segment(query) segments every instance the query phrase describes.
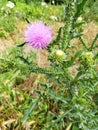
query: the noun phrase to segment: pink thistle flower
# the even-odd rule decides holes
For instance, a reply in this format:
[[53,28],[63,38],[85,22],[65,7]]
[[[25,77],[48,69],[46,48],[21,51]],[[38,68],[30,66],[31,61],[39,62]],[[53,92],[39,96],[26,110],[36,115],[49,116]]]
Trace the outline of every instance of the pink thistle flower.
[[41,49],[47,47],[50,42],[51,42],[52,38],[52,33],[50,27],[46,25],[41,21],[37,21],[29,25],[26,31],[25,32],[25,38],[26,42],[34,48],[39,49]]

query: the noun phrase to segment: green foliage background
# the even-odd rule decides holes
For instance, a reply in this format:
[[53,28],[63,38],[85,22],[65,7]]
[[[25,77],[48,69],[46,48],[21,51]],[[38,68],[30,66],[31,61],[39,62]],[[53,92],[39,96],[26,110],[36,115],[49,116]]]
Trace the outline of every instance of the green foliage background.
[[[19,19],[32,19],[32,15],[37,19],[41,16],[41,20],[49,20],[51,14],[52,16],[51,10],[58,9],[55,13],[56,16],[59,17],[59,13],[62,14],[58,20],[62,21],[66,20],[66,24],[58,30],[58,34],[50,45],[47,49],[48,53],[48,58],[50,62],[49,68],[46,69],[38,67],[36,63],[36,59],[37,51],[31,50],[27,56],[24,52],[26,45],[22,44],[16,45],[2,54],[0,57],[0,124],[2,129],[5,127],[9,129],[22,130],[27,128],[37,130],[64,130],[62,129],[71,130],[98,130],[98,67],[98,44],[97,46],[98,33],[90,45],[86,43],[83,37],[83,27],[85,20],[78,22],[78,16],[85,16],[89,13],[84,14],[84,5],[87,4],[86,7],[90,6],[90,3],[86,3],[88,0],[84,0],[78,1],[72,0],[70,1],[65,1],[65,11],[63,15],[64,5],[58,7],[54,6],[48,5],[48,8],[40,8],[40,5],[37,6],[36,3],[31,5],[27,5],[24,3],[16,2],[16,6],[10,13],[10,9],[6,10],[0,13],[3,19],[5,13],[7,16],[7,20],[11,20],[12,24],[6,27],[6,19],[5,21],[5,25],[1,18],[0,22],[4,26],[1,26],[2,30],[10,33],[15,27],[13,16],[15,16],[17,23]],[[75,38],[79,39],[81,42],[81,47],[76,51],[76,45],[71,45],[71,41]],[[24,83],[30,75],[34,75],[31,81],[32,89]],[[55,56],[57,50],[60,50],[64,53],[64,57]],[[74,66],[76,67],[76,72],[74,75],[69,69]],[[1,123],[9,120],[13,121],[8,125]],[[75,52],[71,54],[72,49],[75,49]],[[40,15],[43,14],[44,11],[46,15]],[[16,13],[17,10],[19,13]],[[19,17],[20,14],[22,15]]]

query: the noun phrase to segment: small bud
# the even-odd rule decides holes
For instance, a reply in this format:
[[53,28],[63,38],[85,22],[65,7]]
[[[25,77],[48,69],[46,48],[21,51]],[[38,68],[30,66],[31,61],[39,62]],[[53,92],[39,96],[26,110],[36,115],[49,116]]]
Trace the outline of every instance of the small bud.
[[62,50],[59,50],[55,51],[55,58],[59,60],[65,60],[66,56],[64,52]]
[[92,52],[84,52],[83,54],[82,52],[81,59],[80,57],[81,62],[85,67],[89,67],[93,65],[94,63],[94,59],[93,58],[94,56]]

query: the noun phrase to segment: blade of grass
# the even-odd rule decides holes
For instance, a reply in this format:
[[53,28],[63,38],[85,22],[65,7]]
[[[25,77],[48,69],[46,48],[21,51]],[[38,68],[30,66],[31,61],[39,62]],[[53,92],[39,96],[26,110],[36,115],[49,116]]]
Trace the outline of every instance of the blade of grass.
[[30,107],[25,114],[22,119],[22,122],[25,122],[26,121],[28,117],[32,112],[40,99],[41,95],[31,104],[31,106]]
[[93,49],[94,45],[96,42],[98,38],[98,34],[97,34],[94,39],[90,48],[88,49],[91,51]]
[[81,42],[85,48],[85,49],[89,50],[89,49],[86,44],[82,38],[83,37],[79,37],[79,38]]

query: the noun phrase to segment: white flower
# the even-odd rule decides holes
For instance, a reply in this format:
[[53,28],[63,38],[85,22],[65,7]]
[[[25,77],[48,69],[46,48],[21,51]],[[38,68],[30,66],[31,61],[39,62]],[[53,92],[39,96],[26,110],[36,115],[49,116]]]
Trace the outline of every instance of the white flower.
[[50,16],[50,19],[54,21],[57,21],[57,17],[55,16]]
[[83,19],[80,15],[80,17],[78,17],[77,22],[79,23],[83,21]]
[[7,1],[9,2],[5,5],[10,8],[14,8],[15,5],[13,5],[15,4],[10,1]]
[[46,3],[45,2],[41,2],[41,5],[47,8],[48,7]]
[[55,2],[56,1],[52,0],[52,4],[55,4]]

